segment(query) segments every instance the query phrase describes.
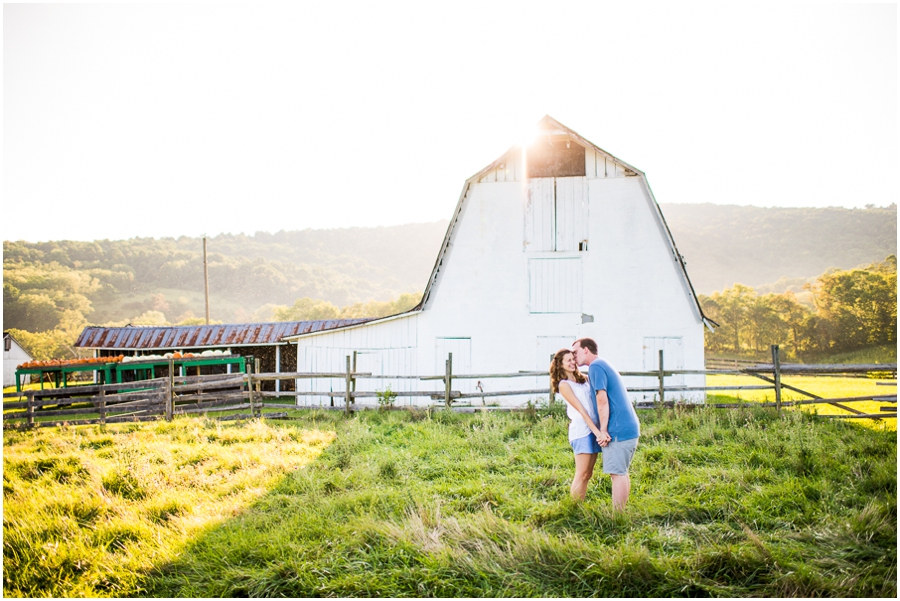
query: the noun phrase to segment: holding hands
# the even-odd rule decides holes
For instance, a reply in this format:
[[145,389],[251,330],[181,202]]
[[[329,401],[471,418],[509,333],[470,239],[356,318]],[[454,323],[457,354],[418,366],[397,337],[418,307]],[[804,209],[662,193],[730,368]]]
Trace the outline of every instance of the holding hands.
[[597,439],[598,444],[602,447],[606,447],[611,440],[611,437],[608,432],[604,430],[601,430],[596,433]]

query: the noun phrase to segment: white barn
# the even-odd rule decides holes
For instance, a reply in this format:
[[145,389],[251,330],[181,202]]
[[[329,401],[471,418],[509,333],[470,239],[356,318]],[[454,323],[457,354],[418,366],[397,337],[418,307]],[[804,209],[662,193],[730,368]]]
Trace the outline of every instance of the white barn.
[[[3,341],[4,345],[3,360],[3,387],[16,386],[16,380],[15,375],[17,367],[23,363],[34,360],[33,358],[9,332],[3,332]],[[23,384],[30,382],[31,375],[23,376]]]
[[[704,327],[712,323],[703,315],[682,259],[644,175],[548,116],[539,121],[537,141],[528,146],[517,145],[466,181],[420,304],[406,313],[358,325],[290,337],[297,345],[298,372],[344,372],[346,356],[358,351],[357,371],[388,375],[443,375],[447,354],[453,352],[453,374],[509,373],[548,369],[550,354],[583,336],[596,339],[601,355],[622,371],[657,370],[658,350],[663,349],[667,369],[704,369]],[[518,390],[548,386],[548,377],[481,380],[484,391]],[[442,382],[362,380],[358,389],[442,390]],[[344,380],[297,381],[298,390],[343,390]],[[703,375],[668,378],[667,385],[704,386]],[[656,386],[657,379],[632,377],[625,381],[632,388]],[[454,380],[453,390],[474,391],[476,381]],[[501,404],[522,404],[523,397],[497,397]],[[634,393],[635,400],[652,397],[652,393]],[[430,399],[419,397],[408,402],[431,403]],[[685,399],[698,394],[685,392]],[[313,397],[324,403],[328,397]]]

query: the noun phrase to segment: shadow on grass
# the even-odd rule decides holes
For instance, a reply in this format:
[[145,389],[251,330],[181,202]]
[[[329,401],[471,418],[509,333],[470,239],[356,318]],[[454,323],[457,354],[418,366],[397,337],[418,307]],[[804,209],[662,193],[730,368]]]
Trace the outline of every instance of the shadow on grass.
[[[559,416],[524,415],[461,416],[441,413],[374,413],[333,421],[339,436],[313,463],[280,479],[252,505],[191,541],[177,559],[146,574],[146,595],[179,597],[256,596],[526,597],[805,596],[893,596],[896,591],[896,474],[889,462],[897,439],[803,416],[782,417],[759,409],[734,413],[654,411],[640,414],[645,431],[634,468],[632,507],[623,515],[610,510],[608,477],[593,481],[586,503],[574,503],[567,497],[572,465],[569,449],[546,441],[565,440],[565,421]],[[842,488],[854,481],[861,491]]]

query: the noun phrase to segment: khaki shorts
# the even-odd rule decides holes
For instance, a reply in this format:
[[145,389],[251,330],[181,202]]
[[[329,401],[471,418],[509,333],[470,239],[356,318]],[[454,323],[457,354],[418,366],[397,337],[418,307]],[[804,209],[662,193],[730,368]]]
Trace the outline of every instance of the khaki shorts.
[[611,441],[603,449],[602,455],[603,461],[603,473],[615,475],[627,475],[628,471],[636,450],[638,442],[638,438],[635,438],[622,441]]

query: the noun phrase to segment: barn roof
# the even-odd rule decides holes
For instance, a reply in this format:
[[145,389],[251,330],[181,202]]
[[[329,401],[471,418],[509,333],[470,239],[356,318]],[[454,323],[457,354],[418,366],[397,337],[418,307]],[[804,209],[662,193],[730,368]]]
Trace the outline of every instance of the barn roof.
[[[708,327],[719,326],[705,315],[687,272],[684,257],[680,254],[658,203],[643,172],[608,153],[569,128],[547,115],[538,122],[538,128],[543,135],[564,134],[574,141],[606,157],[622,167],[626,174],[639,176],[644,187],[655,208],[655,214],[663,227],[672,255],[673,260],[677,263],[680,274],[683,278],[700,320]],[[420,303],[410,311],[419,311],[424,309],[428,301],[450,242],[454,227],[457,222],[471,185],[477,182],[485,175],[506,162],[512,153],[522,151],[521,144],[516,144],[492,163],[468,179],[465,183],[452,218],[451,219],[430,277]]]
[[89,326],[84,329],[74,345],[80,348],[94,348],[130,350],[172,349],[233,346],[257,346],[281,343],[285,337],[333,329],[372,321],[372,318],[283,322],[186,326],[139,326],[109,327]]
[[9,339],[15,342],[16,344],[28,357],[33,359],[33,357],[15,337],[11,335],[10,331],[3,331],[3,339]]

